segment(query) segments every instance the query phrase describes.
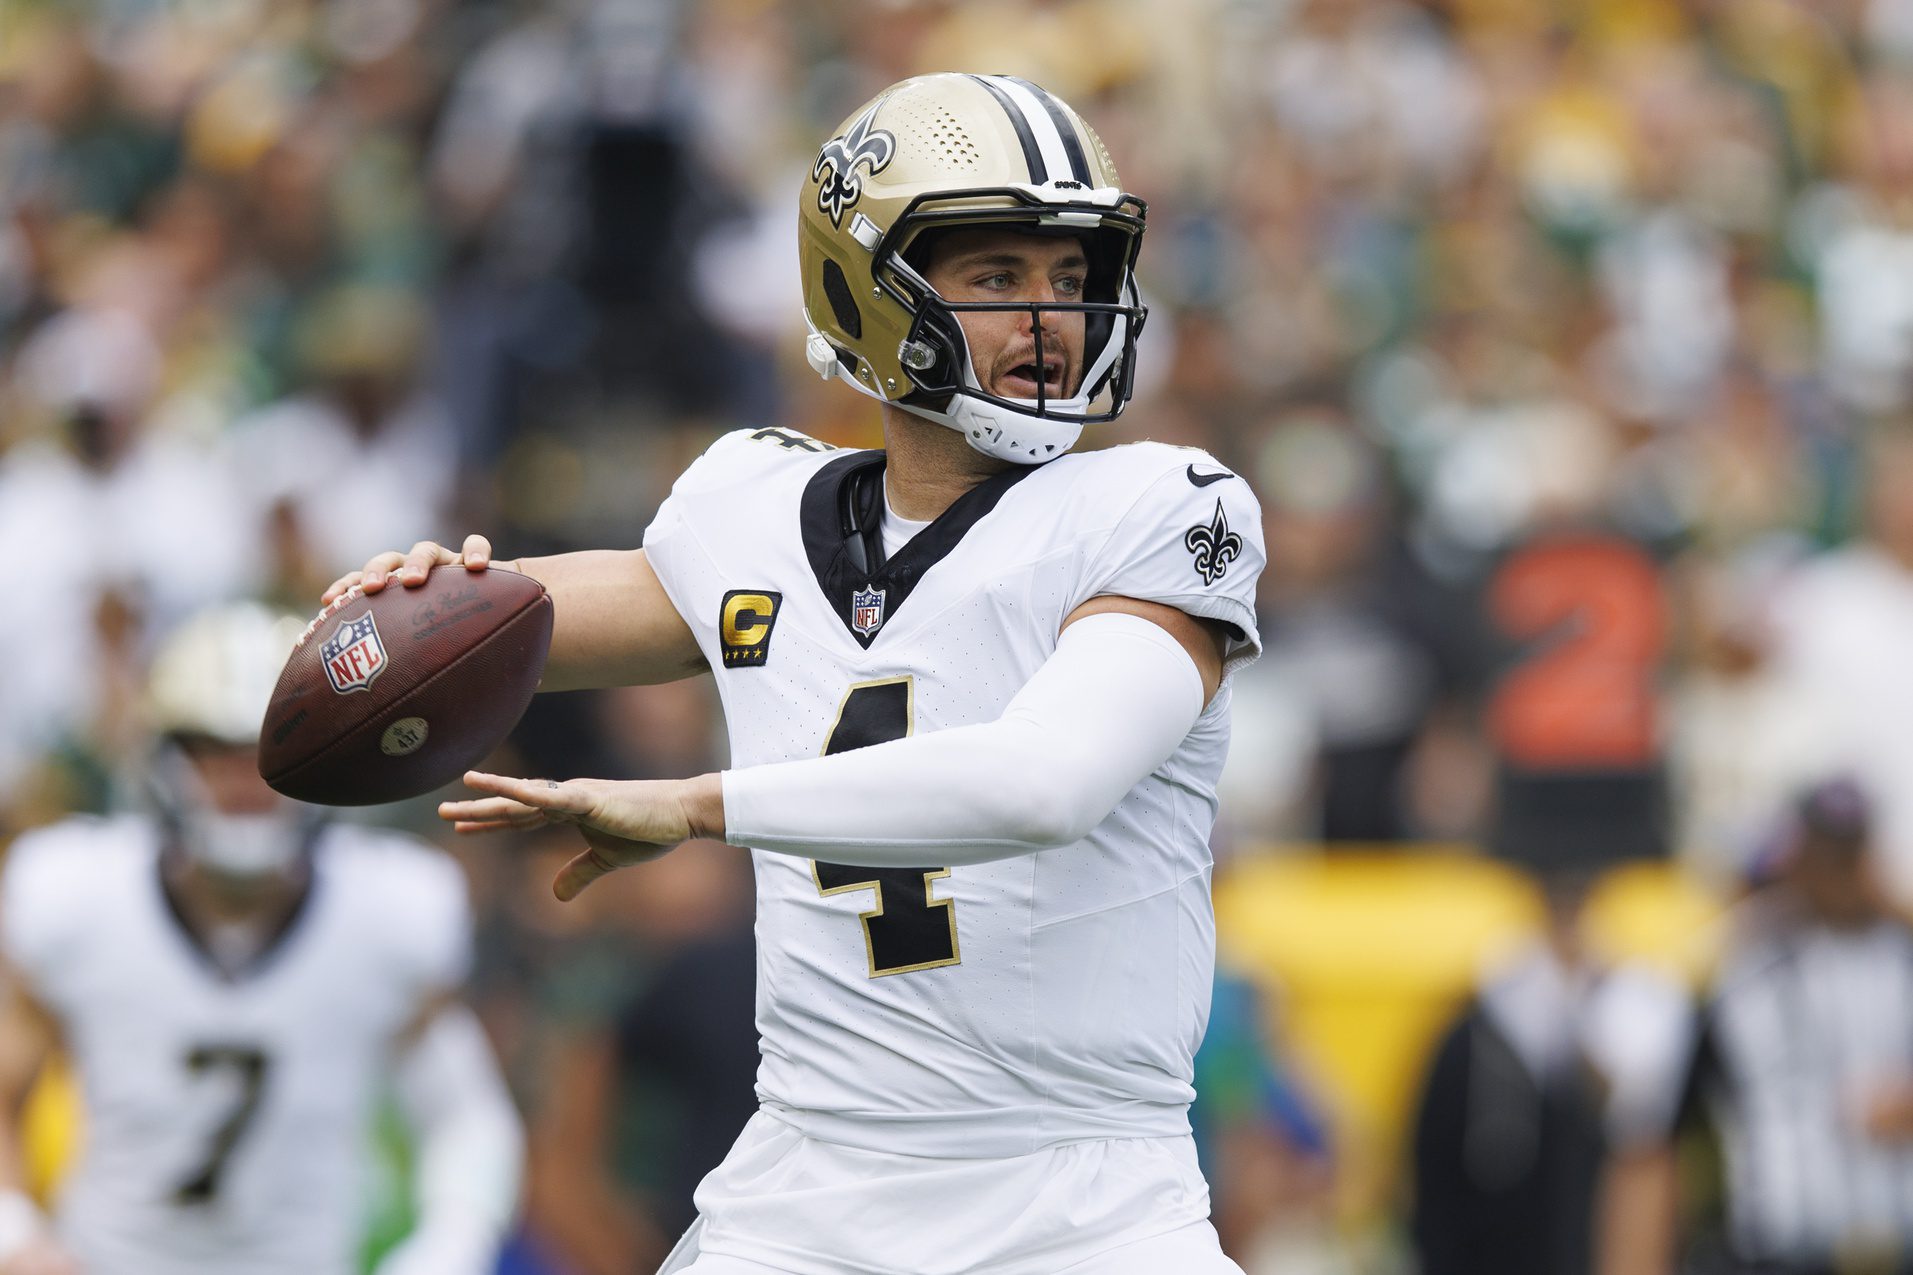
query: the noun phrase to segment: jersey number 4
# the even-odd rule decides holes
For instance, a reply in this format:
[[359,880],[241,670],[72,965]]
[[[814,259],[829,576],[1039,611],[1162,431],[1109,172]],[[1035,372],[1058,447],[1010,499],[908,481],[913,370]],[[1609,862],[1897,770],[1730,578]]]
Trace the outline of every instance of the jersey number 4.
[[235,1099],[213,1131],[203,1162],[172,1193],[175,1204],[206,1204],[216,1199],[227,1162],[258,1109],[268,1070],[269,1058],[263,1051],[248,1046],[198,1046],[187,1054],[186,1068],[197,1077],[215,1070],[231,1072],[238,1082]]
[[[815,861],[812,871],[820,892],[827,896],[858,890],[874,890],[875,907],[860,914],[871,977],[919,971],[957,964],[960,960],[953,901],[933,898],[932,882],[950,876],[949,868],[871,868]],[[914,715],[914,682],[910,676],[853,685],[846,693],[823,753],[829,755],[906,737],[912,731]]]

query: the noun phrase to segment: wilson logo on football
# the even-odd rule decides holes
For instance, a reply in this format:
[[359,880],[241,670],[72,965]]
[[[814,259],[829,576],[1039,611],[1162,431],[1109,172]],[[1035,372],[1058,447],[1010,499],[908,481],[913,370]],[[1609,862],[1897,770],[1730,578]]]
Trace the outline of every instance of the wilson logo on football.
[[373,614],[369,611],[354,619],[345,621],[322,643],[320,652],[328,680],[336,693],[343,694],[367,690],[388,664],[388,656],[380,637]]

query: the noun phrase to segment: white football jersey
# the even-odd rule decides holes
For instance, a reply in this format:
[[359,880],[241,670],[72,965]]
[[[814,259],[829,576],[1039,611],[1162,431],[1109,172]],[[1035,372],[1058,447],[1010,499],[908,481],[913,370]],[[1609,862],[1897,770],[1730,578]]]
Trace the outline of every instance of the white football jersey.
[[160,833],[149,819],[73,820],[22,838],[9,853],[0,882],[0,914],[7,957],[59,1023],[79,1082],[85,1115],[83,1150],[57,1201],[57,1226],[87,1275],[211,1275],[215,1273],[339,1275],[358,1270],[374,1102],[399,1036],[431,998],[462,983],[469,958],[471,924],[462,876],[449,858],[407,838],[344,825],[330,826],[315,850],[313,883],[286,929],[247,969],[228,978],[181,920],[160,877]]
[[[756,851],[760,1102],[810,1136],[870,1149],[949,1157],[1003,1157],[1073,1140],[1186,1134],[1193,1056],[1206,1026],[1214,951],[1208,840],[1228,734],[1227,682],[1180,748],[1079,844],[977,866],[876,870]],[[994,719],[1055,648],[1063,619],[1089,598],[1114,594],[1161,602],[1232,627],[1231,670],[1259,652],[1252,595],[1263,561],[1259,507],[1247,484],[1200,451],[1147,443],[1076,455],[991,477],[885,561],[861,529],[881,526],[883,453],[839,450],[785,430],[726,434],[680,478],[644,539],[650,562],[716,671],[736,767],[796,759]]]

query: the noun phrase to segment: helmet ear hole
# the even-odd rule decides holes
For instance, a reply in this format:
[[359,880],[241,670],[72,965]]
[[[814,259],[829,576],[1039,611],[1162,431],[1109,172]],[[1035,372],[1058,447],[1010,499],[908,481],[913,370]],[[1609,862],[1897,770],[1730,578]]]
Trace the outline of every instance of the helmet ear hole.
[[822,286],[838,325],[852,339],[860,339],[862,335],[861,315],[843,270],[835,260],[826,259],[822,266]]

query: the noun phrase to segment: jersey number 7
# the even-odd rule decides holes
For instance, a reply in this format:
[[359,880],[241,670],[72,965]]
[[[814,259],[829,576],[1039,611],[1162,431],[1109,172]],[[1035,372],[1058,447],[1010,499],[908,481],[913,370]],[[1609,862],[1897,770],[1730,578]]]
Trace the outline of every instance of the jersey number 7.
[[173,1199],[176,1204],[206,1204],[216,1199],[227,1162],[258,1108],[269,1067],[269,1057],[262,1050],[244,1046],[197,1046],[186,1057],[186,1066],[196,1077],[214,1069],[232,1070],[240,1083],[236,1099],[214,1131],[202,1164],[175,1188]]
[[[871,868],[815,861],[812,872],[821,893],[826,896],[857,890],[874,890],[876,906],[860,914],[871,978],[958,964],[960,960],[953,901],[933,898],[932,883],[951,874],[948,868]],[[907,676],[853,685],[845,695],[823,752],[829,755],[905,737],[911,733],[914,716],[914,680]]]

